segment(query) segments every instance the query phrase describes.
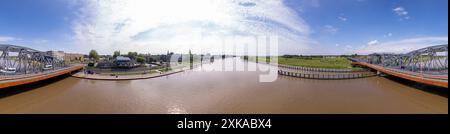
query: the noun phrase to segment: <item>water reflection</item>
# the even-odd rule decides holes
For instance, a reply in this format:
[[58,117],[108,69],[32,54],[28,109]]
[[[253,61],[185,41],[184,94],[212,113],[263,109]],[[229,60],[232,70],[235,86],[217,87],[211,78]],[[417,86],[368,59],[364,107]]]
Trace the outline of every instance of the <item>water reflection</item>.
[[168,109],[167,113],[170,114],[188,114],[188,113],[183,107],[178,104],[171,104],[173,105],[168,105]]

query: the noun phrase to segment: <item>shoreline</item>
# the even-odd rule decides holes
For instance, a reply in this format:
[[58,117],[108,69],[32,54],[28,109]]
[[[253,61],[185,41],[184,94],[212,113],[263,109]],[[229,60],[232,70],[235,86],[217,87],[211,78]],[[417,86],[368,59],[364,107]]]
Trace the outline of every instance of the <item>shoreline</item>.
[[170,75],[186,71],[183,69],[179,69],[177,70],[161,73],[156,73],[141,75],[130,75],[115,77],[117,76],[107,76],[95,74],[84,74],[83,72],[79,72],[71,75],[71,77],[82,79],[94,80],[113,81],[118,81],[133,80],[148,79],[161,77]]
[[[166,72],[152,73],[148,74],[132,75],[124,75],[116,77],[116,76],[103,75],[95,74],[83,74],[85,73],[81,71],[74,74],[71,74],[71,77],[82,79],[94,80],[105,81],[119,81],[136,80],[149,79],[161,77],[170,75],[183,72],[190,69],[189,67],[181,67],[183,68],[174,69],[170,71]],[[195,68],[199,66],[199,64],[197,64],[192,67]]]

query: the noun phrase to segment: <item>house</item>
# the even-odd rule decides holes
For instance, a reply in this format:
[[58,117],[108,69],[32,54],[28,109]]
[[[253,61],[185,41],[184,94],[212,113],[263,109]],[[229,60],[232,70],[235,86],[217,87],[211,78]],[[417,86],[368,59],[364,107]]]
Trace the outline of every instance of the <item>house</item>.
[[78,61],[83,62],[84,60],[84,56],[83,54],[69,53],[65,53],[64,58],[64,60],[68,62],[73,61]]
[[59,60],[64,60],[65,55],[64,51],[47,51],[47,53],[46,51],[47,55],[51,56]]
[[129,68],[134,67],[134,64],[130,58],[128,57],[121,56],[117,56],[115,60],[116,67],[125,68]]

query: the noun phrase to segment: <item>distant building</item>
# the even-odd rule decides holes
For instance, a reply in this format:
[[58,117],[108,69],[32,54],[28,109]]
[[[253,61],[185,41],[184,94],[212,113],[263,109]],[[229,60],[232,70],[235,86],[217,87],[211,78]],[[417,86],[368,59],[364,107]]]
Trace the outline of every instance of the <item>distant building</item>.
[[115,64],[110,61],[102,61],[98,62],[96,67],[99,68],[110,68],[115,67]]
[[65,53],[64,58],[65,61],[79,61],[83,62],[84,60],[84,56],[83,54],[69,53]]
[[323,58],[338,58],[340,56],[332,55],[325,55],[327,56],[323,56]]
[[130,58],[128,57],[121,56],[117,56],[115,60],[116,67],[120,67],[125,68],[134,67],[134,64]]
[[114,60],[114,57],[111,55],[100,55],[100,56],[99,60],[102,61],[110,61]]
[[64,51],[47,51],[46,53],[51,56],[59,60],[64,60],[65,55]]

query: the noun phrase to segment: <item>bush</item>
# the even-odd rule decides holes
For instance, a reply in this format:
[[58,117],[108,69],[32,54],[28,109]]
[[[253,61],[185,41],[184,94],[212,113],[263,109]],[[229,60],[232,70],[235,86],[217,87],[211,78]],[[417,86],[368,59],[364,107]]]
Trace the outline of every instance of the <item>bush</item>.
[[144,63],[145,62],[145,58],[143,57],[137,57],[136,61],[140,63]]

